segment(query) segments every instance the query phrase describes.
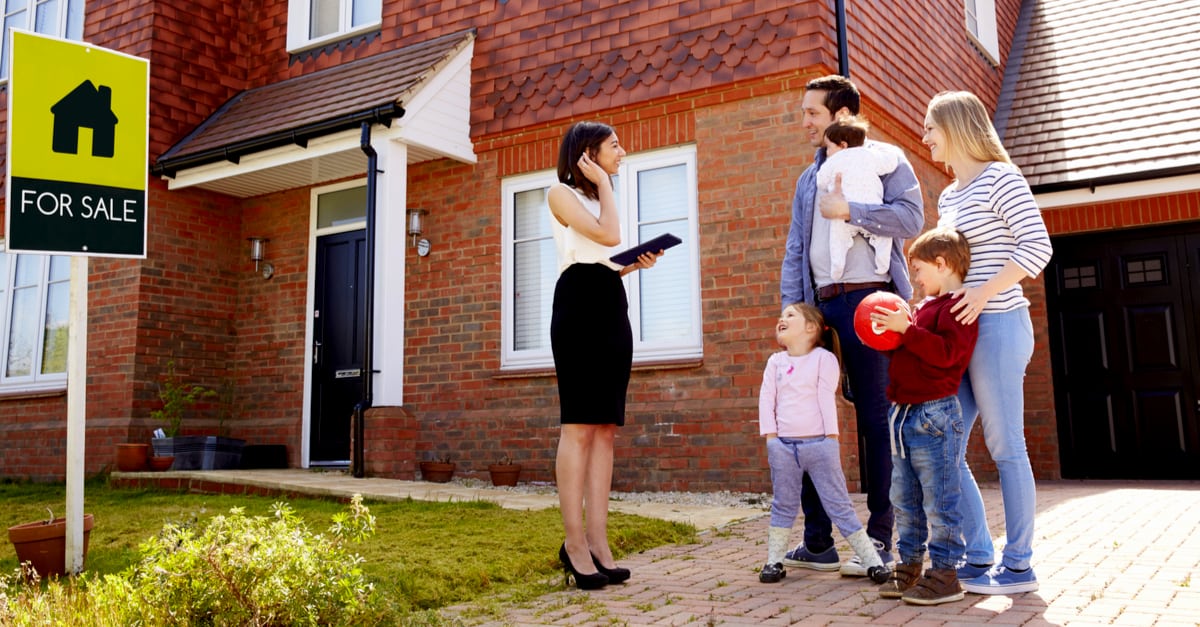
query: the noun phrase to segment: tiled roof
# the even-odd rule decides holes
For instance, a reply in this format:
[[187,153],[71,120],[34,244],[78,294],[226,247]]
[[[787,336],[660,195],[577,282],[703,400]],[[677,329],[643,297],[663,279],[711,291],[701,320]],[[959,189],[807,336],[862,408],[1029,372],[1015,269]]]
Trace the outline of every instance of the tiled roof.
[[[632,102],[639,102],[797,68],[814,60],[801,54],[817,47],[809,32],[800,31],[813,28],[812,7],[799,2],[780,5],[737,2],[721,11],[702,11],[690,16],[679,16],[685,6],[647,10],[618,20],[616,16],[583,22],[585,9],[571,2],[564,6],[559,24],[534,26],[511,33],[512,46],[504,39],[494,43],[493,56],[476,65],[483,80],[475,82],[473,121],[478,131],[492,133]],[[519,45],[526,35],[548,37],[544,45]],[[517,46],[532,53],[515,59],[507,54]]]
[[1003,130],[1005,145],[1036,191],[1085,187],[1099,183],[1152,178],[1200,168],[1200,32],[1200,0],[1038,0],[1033,11],[1016,80],[1005,87],[1013,102]]
[[295,144],[322,133],[321,124],[343,116],[396,105],[400,106],[459,49],[474,37],[474,31],[464,31],[445,36],[239,93],[157,160],[159,165],[185,162],[213,154],[212,162],[222,159],[217,152],[265,138],[278,137],[294,132],[313,131],[308,137],[297,136]]

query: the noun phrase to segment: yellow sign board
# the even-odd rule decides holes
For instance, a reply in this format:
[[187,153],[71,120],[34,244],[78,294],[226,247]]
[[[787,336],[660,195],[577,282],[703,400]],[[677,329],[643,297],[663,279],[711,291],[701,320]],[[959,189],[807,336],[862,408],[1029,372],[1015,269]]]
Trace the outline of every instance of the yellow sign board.
[[149,61],[87,44],[13,30],[11,39],[8,122],[8,192],[6,196],[6,248],[11,251],[44,252],[98,256],[145,257],[148,160],[148,97]]

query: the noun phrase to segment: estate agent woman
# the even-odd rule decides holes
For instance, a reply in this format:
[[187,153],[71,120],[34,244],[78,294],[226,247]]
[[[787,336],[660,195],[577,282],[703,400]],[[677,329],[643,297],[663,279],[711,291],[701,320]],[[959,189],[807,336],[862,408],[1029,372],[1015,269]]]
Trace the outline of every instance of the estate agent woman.
[[607,538],[608,503],[612,477],[614,440],[617,427],[624,424],[625,401],[632,359],[632,337],[622,276],[632,271],[652,267],[661,252],[642,254],[636,263],[622,267],[609,260],[621,243],[621,231],[611,176],[617,173],[624,151],[613,128],[602,123],[580,122],[569,128],[560,147],[557,169],[559,183],[549,188],[548,199],[560,273],[554,295],[551,325],[551,343],[558,383],[562,425],[556,461],[556,478],[566,539],[558,555],[569,578],[573,576],[577,588],[592,589],[628,580],[630,571],[616,566]]

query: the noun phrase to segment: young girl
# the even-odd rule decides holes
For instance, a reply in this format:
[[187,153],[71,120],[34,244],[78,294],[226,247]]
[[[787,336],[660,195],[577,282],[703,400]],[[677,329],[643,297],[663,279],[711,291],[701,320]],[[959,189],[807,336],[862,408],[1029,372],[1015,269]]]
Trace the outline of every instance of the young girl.
[[803,475],[809,475],[827,514],[854,550],[873,581],[884,584],[889,574],[855,512],[849,497],[840,461],[835,393],[839,383],[840,370],[836,356],[823,347],[823,335],[827,330],[821,312],[815,307],[801,302],[786,306],[776,326],[776,340],[786,350],[772,355],[767,362],[759,397],[760,434],[767,438],[767,452],[774,492],[768,535],[768,558],[759,575],[760,583],[776,583],[787,575],[782,563],[789,544],[790,530],[799,512]]

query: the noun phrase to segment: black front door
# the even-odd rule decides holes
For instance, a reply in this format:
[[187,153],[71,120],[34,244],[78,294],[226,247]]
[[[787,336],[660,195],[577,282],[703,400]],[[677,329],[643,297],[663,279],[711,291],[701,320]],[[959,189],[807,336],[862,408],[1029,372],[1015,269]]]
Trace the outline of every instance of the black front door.
[[1056,238],[1054,258],[1046,275],[1051,353],[1063,475],[1070,478],[1200,479],[1200,393],[1200,330],[1197,326],[1197,305],[1200,299],[1200,226],[1185,226]]
[[365,230],[318,237],[313,320],[314,337],[310,437],[310,465],[346,465],[350,460],[351,412],[362,396],[362,371],[365,286],[362,279],[365,275]]

